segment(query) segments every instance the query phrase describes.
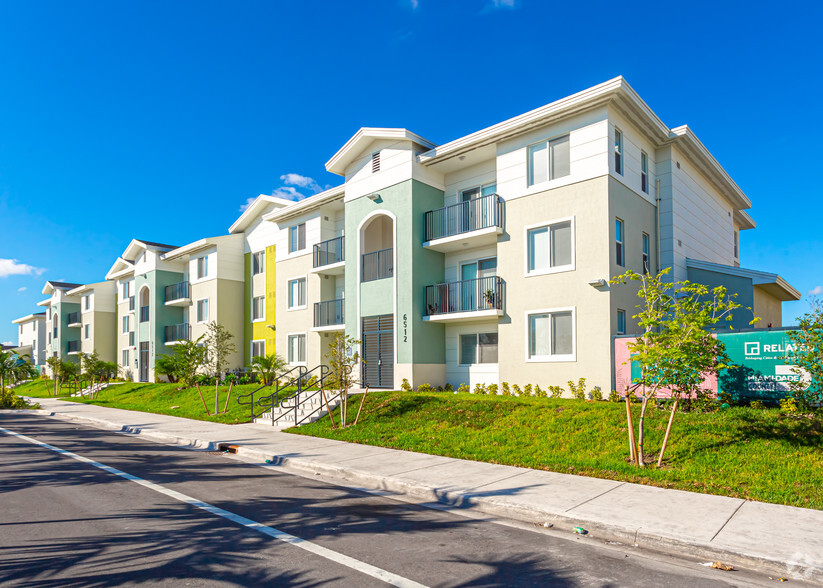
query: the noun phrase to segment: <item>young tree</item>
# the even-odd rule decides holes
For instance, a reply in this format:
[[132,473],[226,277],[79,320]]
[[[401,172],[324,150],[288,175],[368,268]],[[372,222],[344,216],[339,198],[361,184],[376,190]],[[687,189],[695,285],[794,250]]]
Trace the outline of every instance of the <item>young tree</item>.
[[663,388],[670,389],[674,400],[657,465],[661,466],[679,400],[706,393],[701,387],[706,375],[718,373],[728,360],[724,344],[711,334],[710,329],[722,321],[732,321],[732,311],[742,306],[720,286],[710,290],[707,286],[686,281],[672,282],[665,279],[671,268],[666,268],[656,276],[638,274],[630,271],[613,279],[612,285],[640,282],[637,320],[643,332],[627,346],[632,354],[632,361],[638,361],[641,373],[630,392],[640,391],[641,406],[636,445],[628,392],[626,398],[630,443],[633,458],[639,467],[644,467],[644,420],[649,401]]
[[799,408],[805,412],[819,414],[823,413],[823,301],[813,297],[809,300],[810,310],[798,319],[799,330],[789,331],[786,334],[794,346],[786,359],[796,366],[793,371],[799,376],[798,381],[788,382],[793,397],[798,404]]
[[176,354],[170,355],[161,355],[156,358],[155,363],[155,371],[157,374],[164,375],[168,378],[171,383],[176,383],[178,379],[178,374],[179,368]]
[[340,418],[342,428],[346,427],[349,390],[359,381],[352,374],[353,370],[359,359],[359,355],[355,350],[360,346],[360,341],[337,331],[332,337],[327,355],[329,368],[331,370],[328,387],[339,391],[341,402]]
[[211,415],[204,398],[197,380],[198,371],[205,365],[206,348],[203,344],[204,337],[202,336],[194,341],[182,341],[174,346],[173,363],[175,367],[175,376],[184,388],[196,387],[197,390],[207,414]]
[[19,355],[11,351],[0,351],[0,390],[4,389],[7,384],[14,383],[33,377],[36,371],[29,361],[28,363],[29,355]]
[[[206,361],[206,366],[213,374],[215,378],[215,409],[214,414],[219,414],[219,387],[221,376],[227,367],[228,356],[236,351],[235,345],[231,340],[235,337],[229,330],[219,323],[213,321],[208,324],[208,330],[205,342],[207,350]],[[228,395],[230,397],[232,385],[230,384]]]
[[258,374],[263,385],[267,385],[274,381],[284,369],[286,365],[286,360],[277,354],[270,354],[263,356],[256,356],[251,361],[250,366],[253,371]]

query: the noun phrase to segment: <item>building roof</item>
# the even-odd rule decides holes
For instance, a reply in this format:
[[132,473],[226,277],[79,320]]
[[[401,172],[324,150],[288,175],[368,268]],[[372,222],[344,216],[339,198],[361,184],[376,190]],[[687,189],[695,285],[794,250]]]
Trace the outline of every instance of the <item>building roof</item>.
[[52,281],[47,281],[41,293],[44,294],[49,295],[53,294],[55,290],[59,290],[68,291],[78,287],[82,285],[82,284],[64,282]]
[[106,281],[102,281],[104,282],[93,283],[82,285],[68,292],[69,295],[77,295],[82,294],[88,292],[93,292],[97,288],[103,286],[112,286]]
[[761,287],[767,292],[782,301],[800,300],[802,296],[800,292],[777,274],[704,261],[686,258],[686,267],[752,279],[752,285]]
[[13,324],[20,324],[32,321],[33,320],[45,320],[46,312],[38,312],[40,313],[35,313],[27,315],[28,316],[21,317],[12,321]]
[[302,214],[304,214],[318,208],[323,205],[343,198],[345,193],[345,185],[338,186],[293,203],[292,205],[278,210],[275,210],[263,215],[264,221],[278,222]]
[[164,244],[145,240],[137,239],[134,240],[137,241],[145,245],[153,248],[162,249],[175,249],[179,246]]
[[228,240],[240,239],[242,236],[234,235],[221,235],[221,236],[205,238],[196,241],[162,254],[161,259],[167,261],[177,259],[197,252],[209,248],[218,246]]
[[259,217],[264,211],[273,206],[281,208],[294,204],[294,201],[267,195],[261,194],[250,204],[245,209],[237,220],[233,223],[229,229],[229,233],[237,233],[245,231],[251,223]]
[[356,132],[337,152],[326,164],[327,171],[344,176],[346,168],[374,142],[382,139],[410,141],[431,150],[436,148],[436,144],[404,128],[385,128],[363,127]]

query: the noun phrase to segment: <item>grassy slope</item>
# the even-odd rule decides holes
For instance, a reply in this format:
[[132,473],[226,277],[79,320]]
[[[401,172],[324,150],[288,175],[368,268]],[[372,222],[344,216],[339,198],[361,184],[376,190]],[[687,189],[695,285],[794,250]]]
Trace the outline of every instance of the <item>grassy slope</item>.
[[[823,509],[823,427],[804,418],[782,415],[778,409],[760,410],[740,407],[709,414],[677,414],[664,467],[660,470],[650,467],[640,470],[627,463],[628,446],[624,404],[557,399],[493,397],[462,394],[381,392],[368,395],[359,426],[342,431],[331,430],[328,418],[288,432],[474,460],[598,477],[819,509]],[[651,408],[647,417],[646,453],[657,454],[669,413]]]
[[[249,393],[259,387],[257,384],[234,386],[227,413],[211,417],[207,416],[196,388],[177,390],[179,384],[150,384],[129,382],[108,387],[102,390],[97,398],[93,400],[85,398],[64,398],[72,401],[116,408],[177,416],[194,419],[233,424],[237,423],[250,422],[249,407],[238,405],[235,399],[240,395]],[[39,381],[25,384],[15,389],[17,395],[43,398],[48,397],[53,389],[53,382]],[[214,409],[214,386],[200,387],[210,411]],[[228,386],[220,386],[220,411],[224,407]],[[257,395],[255,399],[272,392],[270,390]],[[171,406],[180,406],[174,410]]]

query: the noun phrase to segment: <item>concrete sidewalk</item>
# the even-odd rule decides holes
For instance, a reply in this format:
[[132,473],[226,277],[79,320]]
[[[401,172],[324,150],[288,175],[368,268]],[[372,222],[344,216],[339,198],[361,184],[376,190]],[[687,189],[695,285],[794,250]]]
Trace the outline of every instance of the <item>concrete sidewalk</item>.
[[398,494],[530,523],[550,523],[560,531],[583,527],[591,538],[618,541],[667,553],[682,554],[767,571],[777,576],[823,583],[823,511],[791,507],[579,476],[455,459],[278,432],[259,424],[229,425],[39,398],[43,414],[137,434],[149,439],[201,449],[216,449],[219,442],[239,445],[238,454],[289,472],[320,477],[331,482]]

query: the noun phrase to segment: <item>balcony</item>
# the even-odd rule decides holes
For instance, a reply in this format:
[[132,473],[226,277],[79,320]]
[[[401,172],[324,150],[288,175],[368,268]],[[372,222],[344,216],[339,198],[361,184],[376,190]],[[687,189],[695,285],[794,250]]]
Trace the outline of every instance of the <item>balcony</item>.
[[181,324],[172,325],[164,327],[164,343],[167,345],[173,345],[183,341],[188,341],[191,337],[191,326],[185,322]]
[[129,304],[129,311],[134,311],[135,309],[135,296],[132,296],[128,298]]
[[320,302],[314,304],[314,330],[319,331],[326,331],[343,330],[344,318],[344,299],[337,299],[328,301]]
[[461,321],[502,316],[505,292],[505,284],[499,276],[490,276],[467,280],[427,286],[425,290],[425,313],[424,320],[431,321]]
[[338,275],[343,274],[345,265],[344,244],[344,237],[340,236],[314,245],[313,250],[313,272],[332,275]]
[[165,287],[165,296],[164,301],[166,306],[187,306],[191,303],[190,284],[188,281],[184,281],[174,284]]
[[366,282],[393,277],[393,248],[388,248],[379,251],[363,254],[361,264],[361,282]]
[[495,244],[504,227],[505,201],[496,194],[490,194],[424,213],[424,247],[437,251],[446,253],[460,250],[465,246],[477,247]]
[[141,306],[139,312],[139,322],[143,323],[144,322],[148,322],[150,317],[150,306]]
[[79,312],[74,312],[67,315],[67,326],[72,328],[77,327],[81,327],[82,324]]
[[80,353],[81,349],[81,343],[78,339],[78,341],[67,341],[67,351],[69,355],[76,355]]
[[135,333],[136,332],[133,331],[129,332],[129,345],[130,347],[134,347],[135,345]]

